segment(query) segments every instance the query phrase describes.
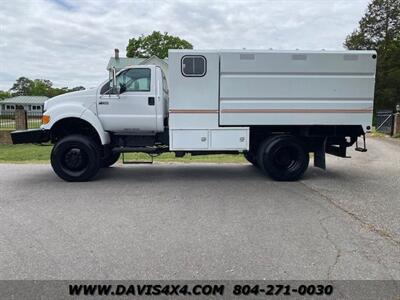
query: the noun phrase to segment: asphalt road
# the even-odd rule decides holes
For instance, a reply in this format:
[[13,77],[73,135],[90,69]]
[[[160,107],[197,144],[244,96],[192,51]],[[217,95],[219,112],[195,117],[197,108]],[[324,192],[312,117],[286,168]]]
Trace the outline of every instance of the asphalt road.
[[302,181],[291,183],[278,183],[265,178],[252,166],[245,164],[167,164],[118,166],[102,171],[97,181],[86,183],[66,183],[57,178],[49,165],[0,164],[0,279],[395,279],[400,280],[400,143],[383,139],[368,139],[368,153],[351,152],[352,159],[329,158],[327,172],[311,167]]

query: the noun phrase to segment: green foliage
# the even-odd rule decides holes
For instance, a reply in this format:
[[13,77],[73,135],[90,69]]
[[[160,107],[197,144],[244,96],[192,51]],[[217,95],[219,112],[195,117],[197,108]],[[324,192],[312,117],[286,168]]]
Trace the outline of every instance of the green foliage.
[[52,97],[69,92],[82,90],[86,89],[84,87],[80,86],[70,89],[66,87],[58,88],[53,88],[53,83],[49,80],[43,79],[39,79],[31,80],[25,77],[20,77],[15,82],[10,90],[9,96],[17,96],[21,95],[34,96],[43,96]]
[[19,78],[18,78],[9,91],[11,92],[12,96],[27,95],[29,95],[31,87],[33,82],[29,79],[25,77],[21,77]]
[[4,91],[0,90],[0,101],[5,99],[11,97],[11,95],[8,91]]
[[48,80],[42,80],[36,79],[30,82],[32,83],[30,84],[28,93],[31,95],[38,96],[45,95],[51,90],[52,86],[52,82]]
[[166,31],[163,35],[157,31],[153,31],[153,33],[147,36],[142,35],[136,39],[136,38],[130,39],[128,45],[126,49],[127,53],[127,57],[131,57],[148,58],[154,55],[162,59],[166,58],[168,55],[168,49],[193,49],[193,46],[187,41],[178,37],[169,35]]
[[52,147],[48,146],[38,146],[29,144],[13,145],[2,144],[0,147],[0,163],[9,162],[48,162],[50,155]]
[[379,109],[384,108],[393,109],[397,103],[400,103],[400,0],[374,0],[368,5],[368,9],[365,15],[359,22],[359,28],[354,31],[347,37],[344,46],[349,49],[359,50],[368,49],[376,50],[378,54],[376,83],[375,96],[375,107]]

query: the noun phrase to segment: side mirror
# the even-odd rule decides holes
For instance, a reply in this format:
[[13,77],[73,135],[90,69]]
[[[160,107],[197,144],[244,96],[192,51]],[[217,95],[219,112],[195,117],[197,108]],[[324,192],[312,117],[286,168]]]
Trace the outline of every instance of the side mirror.
[[115,67],[113,67],[112,76],[112,94],[120,95],[119,94],[119,86],[117,84],[116,71]]

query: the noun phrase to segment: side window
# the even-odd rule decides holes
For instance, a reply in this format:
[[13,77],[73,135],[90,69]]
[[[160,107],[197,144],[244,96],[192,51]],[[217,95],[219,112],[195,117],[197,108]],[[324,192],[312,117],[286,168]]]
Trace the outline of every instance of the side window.
[[127,92],[146,92],[150,91],[151,75],[151,70],[147,68],[134,68],[126,71],[122,73],[118,76],[117,81],[118,85],[122,88]]
[[[146,92],[150,91],[151,75],[151,70],[147,68],[132,68],[134,69],[129,69],[121,73],[117,77],[117,85],[122,88],[122,92]],[[109,94],[111,87],[111,80],[102,86],[100,94]]]
[[108,94],[110,90],[110,86],[111,80],[110,80],[106,83],[105,83],[101,89],[100,94],[102,94],[102,95],[106,93]]
[[206,60],[204,56],[196,55],[188,55],[183,57],[181,61],[181,71],[184,76],[191,77],[201,77],[205,75],[207,66],[206,65]]

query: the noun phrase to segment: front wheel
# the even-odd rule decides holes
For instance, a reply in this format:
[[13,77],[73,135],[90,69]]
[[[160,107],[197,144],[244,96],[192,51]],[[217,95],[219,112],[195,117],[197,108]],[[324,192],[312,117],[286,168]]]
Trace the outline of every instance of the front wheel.
[[101,160],[101,166],[102,168],[106,168],[111,166],[115,164],[119,159],[120,157],[120,153],[112,153],[108,155]]
[[280,181],[294,181],[300,179],[308,168],[309,160],[309,155],[303,142],[296,137],[288,135],[281,135],[268,138],[259,147],[257,158],[258,163],[264,173],[270,176],[275,180]]
[[89,137],[75,134],[67,136],[58,141],[54,147],[51,154],[51,164],[56,174],[64,180],[74,182],[87,181],[93,178],[97,173],[100,167],[100,157],[98,145]]

